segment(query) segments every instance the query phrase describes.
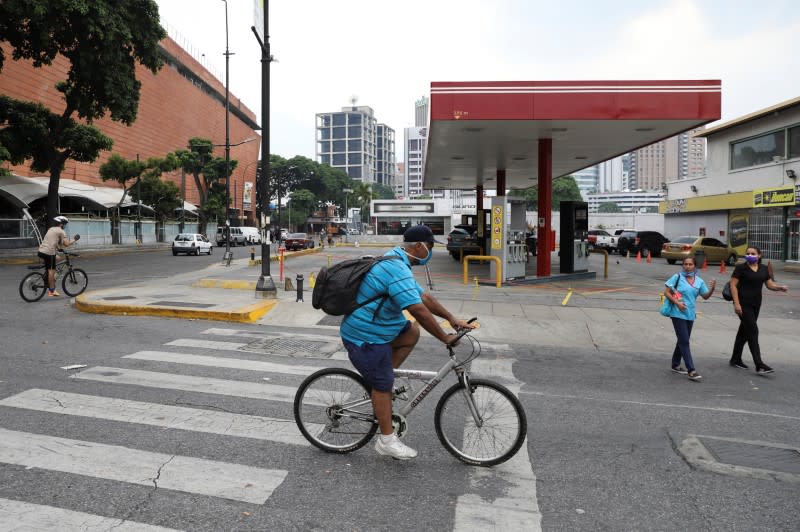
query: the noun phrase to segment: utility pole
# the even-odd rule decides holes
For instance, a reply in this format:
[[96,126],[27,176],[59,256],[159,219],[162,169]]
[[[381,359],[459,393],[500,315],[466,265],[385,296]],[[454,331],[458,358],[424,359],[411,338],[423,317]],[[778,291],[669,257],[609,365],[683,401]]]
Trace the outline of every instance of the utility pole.
[[[270,115],[269,111],[270,103],[270,63],[273,59],[270,53],[268,16],[269,12],[268,0],[263,0],[263,42],[254,25],[251,29],[261,47],[262,87],[262,124],[261,167],[260,178],[257,189],[258,202],[261,216],[265,221],[265,225],[269,226],[267,219],[269,212],[269,204],[270,198],[269,189],[270,167],[269,163],[270,155]],[[256,296],[263,298],[277,298],[277,293],[276,287],[270,273],[270,249],[271,243],[264,239],[261,245],[261,274],[256,285]]]
[[223,259],[224,264],[230,265],[231,254],[230,247],[230,234],[231,230],[230,215],[230,135],[229,112],[229,59],[230,55],[228,37],[228,15],[227,0],[222,0],[225,4],[225,23],[226,43],[225,54],[225,105],[225,155],[226,189],[225,214],[226,236],[226,250]]
[[349,242],[349,234],[350,230],[349,225],[350,224],[348,207],[348,195],[354,191],[348,188],[342,189],[345,194],[345,217],[346,221],[345,234],[345,242]]

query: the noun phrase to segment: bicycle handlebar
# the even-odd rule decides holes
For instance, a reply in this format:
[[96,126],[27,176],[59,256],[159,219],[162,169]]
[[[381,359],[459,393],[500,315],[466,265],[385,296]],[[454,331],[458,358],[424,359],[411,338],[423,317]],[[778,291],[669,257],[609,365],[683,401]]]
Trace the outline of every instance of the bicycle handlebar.
[[[456,342],[465,336],[469,331],[473,330],[474,329],[466,328],[461,328],[456,331],[457,338]],[[477,320],[477,317],[473,317],[466,322],[470,324]]]

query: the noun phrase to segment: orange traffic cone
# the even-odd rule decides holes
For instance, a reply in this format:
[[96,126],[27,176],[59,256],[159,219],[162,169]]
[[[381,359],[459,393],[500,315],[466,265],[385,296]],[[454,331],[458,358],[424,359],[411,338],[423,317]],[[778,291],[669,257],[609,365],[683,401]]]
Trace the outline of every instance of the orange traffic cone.
[[653,262],[651,258],[652,254],[648,252],[646,256],[646,261],[648,264]]
[[704,259],[703,264],[701,269],[703,272],[707,271],[708,267],[708,261]]
[[637,253],[636,260],[637,262],[641,263],[641,251],[638,251]]
[[726,273],[726,265],[724,261],[721,261],[720,266],[719,273]]

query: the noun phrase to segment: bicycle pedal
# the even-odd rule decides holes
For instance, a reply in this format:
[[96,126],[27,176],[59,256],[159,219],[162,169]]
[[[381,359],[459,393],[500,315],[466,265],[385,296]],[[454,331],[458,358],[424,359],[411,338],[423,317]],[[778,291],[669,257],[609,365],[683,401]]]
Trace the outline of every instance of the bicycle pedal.
[[400,387],[402,388],[397,388],[393,390],[393,400],[398,399],[406,401],[408,400],[408,395],[407,395],[405,387]]

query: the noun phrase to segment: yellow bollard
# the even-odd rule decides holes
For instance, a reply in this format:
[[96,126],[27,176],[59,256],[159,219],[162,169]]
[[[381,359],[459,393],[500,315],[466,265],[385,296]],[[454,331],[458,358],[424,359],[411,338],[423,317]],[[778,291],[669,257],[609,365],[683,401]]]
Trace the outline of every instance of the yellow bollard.
[[479,280],[477,276],[474,279],[475,287],[473,288],[472,301],[476,300],[479,294],[480,289]]
[[573,292],[573,288],[569,288],[566,296],[562,302],[562,306],[566,306]]
[[316,277],[314,273],[313,272],[309,274],[308,279],[309,287],[313,289],[315,287]]
[[327,265],[329,268],[332,264],[332,255],[328,254],[327,257]]

